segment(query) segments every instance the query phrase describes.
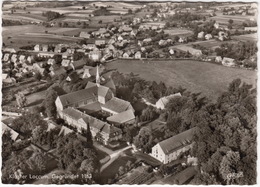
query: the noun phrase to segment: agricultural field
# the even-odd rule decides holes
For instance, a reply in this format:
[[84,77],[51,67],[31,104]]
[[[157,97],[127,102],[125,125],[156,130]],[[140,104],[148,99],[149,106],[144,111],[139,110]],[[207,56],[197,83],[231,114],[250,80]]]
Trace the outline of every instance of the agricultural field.
[[165,34],[169,34],[171,36],[189,36],[193,34],[193,32],[189,30],[183,29],[173,28],[175,29],[165,29],[164,32]]
[[258,35],[256,34],[258,33],[252,33],[254,34],[249,34],[236,36],[232,36],[232,39],[243,41],[252,41],[257,42]]
[[160,82],[160,81],[164,82],[168,86],[177,87],[181,86],[194,93],[202,93],[202,95],[207,97],[214,101],[224,92],[226,91],[231,81],[237,78],[239,78],[246,83],[251,84],[255,87],[256,86],[257,72],[243,69],[231,68],[226,67],[216,64],[192,60],[144,60],[124,60],[120,59],[109,63],[106,66],[107,69],[116,69],[120,72],[125,73],[133,73],[138,75],[142,78],[146,80]]
[[89,29],[73,28],[57,28],[51,27],[47,28],[42,26],[32,25],[21,25],[19,26],[7,26],[2,28],[2,32],[3,42],[4,42],[6,46],[12,46],[19,47],[32,44],[36,44],[61,43],[76,42],[82,39],[74,37],[72,36],[77,35],[82,31],[89,31]]
[[248,16],[244,15],[246,16],[240,15],[224,15],[221,13],[215,13],[218,15],[216,16],[208,18],[216,21],[218,22],[218,23],[227,25],[229,20],[231,19],[235,22],[232,24],[236,24],[240,25],[244,22],[246,22],[250,20],[250,18],[254,18],[254,16]]

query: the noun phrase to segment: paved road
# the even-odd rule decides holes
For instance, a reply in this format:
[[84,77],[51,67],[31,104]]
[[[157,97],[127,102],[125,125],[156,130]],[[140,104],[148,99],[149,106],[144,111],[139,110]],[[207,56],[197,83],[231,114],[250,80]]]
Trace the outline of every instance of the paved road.
[[118,158],[123,151],[127,150],[132,148],[132,146],[128,146],[126,147],[116,151],[111,154],[110,155],[110,160],[106,163],[103,165],[102,166],[100,169],[100,173],[101,172],[105,169]]

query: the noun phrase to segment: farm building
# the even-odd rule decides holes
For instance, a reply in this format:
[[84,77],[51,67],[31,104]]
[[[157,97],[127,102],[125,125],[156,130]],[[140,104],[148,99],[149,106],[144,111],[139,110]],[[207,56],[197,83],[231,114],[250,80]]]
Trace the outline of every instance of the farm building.
[[173,94],[165,97],[160,98],[156,103],[156,107],[159,109],[163,109],[162,110],[166,108],[164,107],[168,104],[170,100],[176,97],[180,97],[182,96],[181,93],[175,93],[177,94]]
[[179,155],[191,149],[193,145],[193,135],[196,129],[196,127],[193,128],[188,130],[174,136],[158,143],[153,147],[152,146],[152,151],[151,156],[162,162],[164,164],[166,164],[177,159]]
[[192,47],[185,45],[176,45],[178,46],[173,46],[168,49],[174,49],[179,50],[184,52],[188,52],[192,55],[196,57],[198,57],[202,56],[202,51],[198,49],[196,49]]

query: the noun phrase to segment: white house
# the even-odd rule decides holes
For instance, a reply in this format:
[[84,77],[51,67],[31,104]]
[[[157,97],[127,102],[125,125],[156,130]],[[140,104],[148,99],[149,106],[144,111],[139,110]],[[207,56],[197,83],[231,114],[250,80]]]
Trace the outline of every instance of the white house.
[[212,39],[212,35],[210,34],[206,34],[205,37],[206,40]]
[[199,35],[197,36],[200,40],[201,39],[204,37],[204,32],[203,31],[197,34]]
[[162,141],[158,143],[154,146],[152,147],[152,151],[150,155],[164,164],[166,164],[177,159],[181,154],[189,150],[193,147],[193,136],[196,129],[196,127],[193,128],[176,135],[172,137]]
[[159,109],[163,109],[161,110],[165,109],[165,107],[169,102],[170,100],[176,97],[180,97],[182,96],[181,93],[175,93],[177,94],[172,94],[168,96],[160,98],[156,103],[156,107]]
[[222,65],[229,67],[234,67],[235,65],[235,60],[231,58],[224,57],[222,61]]

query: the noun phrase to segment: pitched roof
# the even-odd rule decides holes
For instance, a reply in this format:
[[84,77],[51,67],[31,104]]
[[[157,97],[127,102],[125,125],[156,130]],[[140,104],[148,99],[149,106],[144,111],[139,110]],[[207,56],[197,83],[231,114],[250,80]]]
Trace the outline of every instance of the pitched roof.
[[79,107],[80,110],[83,111],[84,111],[88,114],[89,114],[100,111],[101,109],[100,103],[99,102],[95,102],[93,103]]
[[196,127],[195,127],[188,130],[174,136],[158,143],[160,147],[161,147],[164,153],[167,154],[171,153],[179,149],[184,146],[191,144],[193,139],[193,135],[196,129]]
[[74,131],[65,126],[62,126],[60,131],[58,135],[58,136],[63,135],[64,136],[68,134],[73,132]]
[[85,62],[82,58],[81,60],[75,61],[72,63],[75,68],[75,69],[83,67],[85,64]]
[[97,95],[97,89],[96,87],[92,87],[90,88],[81,90],[63,95],[59,97],[62,104],[63,105],[65,106],[73,104],[86,99],[90,99],[96,97]]
[[158,102],[161,101],[165,106],[170,100],[171,99],[172,99],[176,97],[181,97],[182,96],[181,93],[175,93],[177,94],[172,94],[168,96],[160,98],[158,101]]
[[4,123],[2,121],[2,133],[3,135],[6,131],[10,131],[11,135],[11,139],[15,141],[19,135],[19,134]]
[[127,122],[131,120],[135,119],[135,116],[132,110],[128,110],[123,112],[122,112],[118,114],[111,116],[107,118],[108,121],[113,122],[120,124]]
[[105,124],[103,128],[101,130],[102,132],[108,134],[110,138],[111,137],[116,136],[115,133],[117,133],[121,134],[122,133],[121,129],[118,128],[114,126],[107,124]]
[[123,111],[127,110],[127,108],[131,105],[130,102],[126,101],[123,100],[116,97],[113,97],[112,99],[107,102],[106,103],[106,104],[101,107],[103,107],[116,112],[119,113],[123,112]]
[[98,96],[100,96],[105,97],[107,94],[109,90],[110,89],[104,86],[100,85],[98,88]]
[[105,83],[104,86],[109,87],[107,88],[114,89],[115,91],[116,87],[113,80],[111,79]]

